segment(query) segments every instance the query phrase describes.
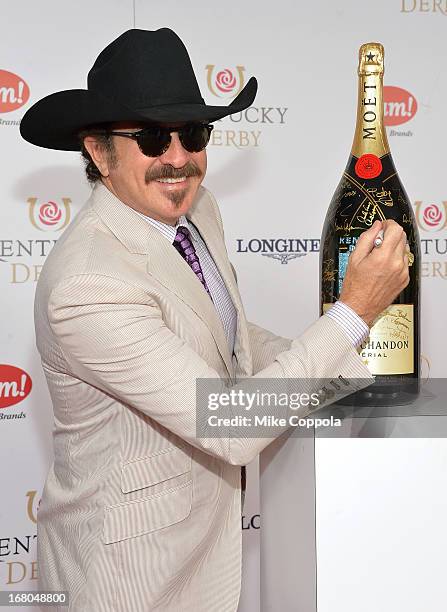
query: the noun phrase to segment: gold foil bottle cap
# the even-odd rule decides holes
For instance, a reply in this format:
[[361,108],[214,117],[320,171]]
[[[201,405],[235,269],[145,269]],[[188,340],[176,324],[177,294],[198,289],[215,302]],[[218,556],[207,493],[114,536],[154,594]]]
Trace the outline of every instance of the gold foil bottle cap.
[[372,42],[370,43],[366,43],[361,46],[359,50],[359,62],[358,73],[359,75],[380,74],[384,74],[384,49],[383,44]]

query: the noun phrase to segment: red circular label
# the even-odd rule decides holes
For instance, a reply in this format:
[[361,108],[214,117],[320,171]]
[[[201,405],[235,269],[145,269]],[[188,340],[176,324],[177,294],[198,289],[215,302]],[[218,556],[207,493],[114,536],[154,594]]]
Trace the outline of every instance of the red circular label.
[[363,154],[357,161],[355,167],[355,171],[358,176],[364,179],[371,179],[375,178],[381,174],[382,170],[382,164],[380,158],[373,154]]

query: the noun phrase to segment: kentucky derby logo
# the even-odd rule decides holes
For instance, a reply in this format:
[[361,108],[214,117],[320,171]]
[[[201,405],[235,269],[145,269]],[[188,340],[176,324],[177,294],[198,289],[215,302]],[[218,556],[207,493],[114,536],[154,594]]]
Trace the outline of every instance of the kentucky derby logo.
[[237,96],[244,86],[244,74],[245,68],[242,66],[237,66],[231,69],[229,68],[219,69],[214,65],[206,65],[207,77],[207,81],[208,87],[212,94],[218,97],[225,98],[233,98]]
[[33,226],[42,231],[59,231],[65,228],[68,224],[70,220],[70,206],[71,200],[68,198],[62,198],[62,205],[57,204],[55,201],[49,201],[39,204],[37,202],[37,198],[29,198],[27,201],[29,205],[29,214],[30,220]]
[[416,220],[418,225],[422,230],[430,232],[440,231],[447,226],[447,201],[443,201],[441,206],[434,204],[423,205],[423,201],[415,201],[416,215]]
[[447,0],[431,0],[431,3],[427,0],[401,0],[401,13],[410,13],[415,12],[428,13],[428,12],[441,14],[443,15],[447,15]]
[[26,493],[27,501],[27,514],[30,521],[36,524],[37,522],[37,511],[40,504],[40,500],[36,504],[36,499],[37,491],[33,490]]

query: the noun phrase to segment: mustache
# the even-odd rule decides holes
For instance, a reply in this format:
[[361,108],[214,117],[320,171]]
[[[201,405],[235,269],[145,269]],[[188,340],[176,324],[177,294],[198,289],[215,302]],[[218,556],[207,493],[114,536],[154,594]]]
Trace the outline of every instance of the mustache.
[[152,167],[148,169],[145,175],[145,180],[146,184],[152,181],[160,179],[170,179],[168,178],[177,179],[183,177],[202,177],[202,172],[194,161],[189,161],[181,168],[176,168],[169,164],[164,164],[159,167],[153,168]]

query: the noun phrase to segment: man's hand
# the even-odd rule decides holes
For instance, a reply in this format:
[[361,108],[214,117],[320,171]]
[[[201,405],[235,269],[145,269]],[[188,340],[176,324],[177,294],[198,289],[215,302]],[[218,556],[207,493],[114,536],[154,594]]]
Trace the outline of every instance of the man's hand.
[[[409,283],[409,277],[406,234],[401,226],[392,220],[382,221],[376,221],[371,228],[362,233],[357,242],[356,247],[350,256],[345,278],[343,284],[340,300],[353,309],[370,327],[378,315],[392,303],[396,297]],[[382,245],[378,248],[374,248],[374,241],[380,229],[384,229],[384,239]]]

